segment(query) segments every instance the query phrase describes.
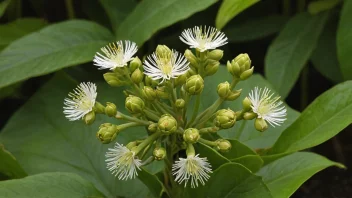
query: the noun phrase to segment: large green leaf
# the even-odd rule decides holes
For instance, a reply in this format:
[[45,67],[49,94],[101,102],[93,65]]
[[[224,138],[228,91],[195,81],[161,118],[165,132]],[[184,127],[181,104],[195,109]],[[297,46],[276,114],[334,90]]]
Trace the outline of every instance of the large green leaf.
[[321,95],[316,99],[304,110],[299,118],[283,132],[273,147],[270,154],[274,154],[297,151],[313,147],[326,141],[337,134],[346,127],[352,123],[352,81],[347,81],[332,88]]
[[340,19],[337,35],[337,51],[341,69],[344,79],[352,79],[352,69],[351,65],[352,59],[351,52],[352,54],[352,31],[351,27],[352,9],[352,1],[344,1],[343,10],[342,8]]
[[232,160],[230,161],[238,163],[244,166],[252,172],[254,173],[258,171],[262,166],[264,163],[260,156],[256,155],[246,155]]
[[10,178],[21,178],[27,176],[27,175],[20,165],[18,163],[14,156],[8,151],[6,150],[2,144],[0,144],[0,162],[1,160],[0,167],[0,173],[4,174]]
[[313,153],[303,152],[298,152],[282,158],[263,167],[257,174],[263,177],[264,182],[268,187],[274,198],[280,198],[289,197],[308,179],[313,175],[318,172],[330,166],[334,166],[343,167],[343,165],[333,162],[319,155]]
[[212,167],[212,169],[216,169],[222,165],[226,163],[230,162],[230,160],[224,157],[219,153],[210,147],[202,143],[196,143],[198,144],[194,144],[196,152],[199,153],[200,157],[206,157],[210,163]]
[[[283,131],[298,117],[299,113],[287,106],[287,119],[282,126],[278,127],[269,127],[269,129],[263,133],[259,132],[255,130],[253,121],[238,121],[233,128],[225,130],[221,130],[219,133],[220,136],[227,139],[237,139],[248,146],[255,149],[260,148],[266,148],[272,146],[278,138]],[[236,87],[236,89],[242,89],[241,96],[237,100],[233,101],[225,102],[222,106],[222,108],[226,108],[230,107],[232,110],[237,111],[242,109],[242,101],[249,93],[255,86],[262,87],[267,87],[273,90],[272,85],[265,80],[262,76],[258,75],[253,75],[252,77],[245,81],[239,83]],[[226,69],[226,67],[220,67],[219,70],[211,79],[207,78],[205,80],[205,86],[202,94],[202,98],[206,96],[207,100],[202,100],[202,106],[207,107],[213,104],[213,103],[218,97],[216,90],[219,83],[226,81],[231,82],[232,77],[231,76]]]
[[10,23],[4,25],[0,25],[0,50],[4,48],[8,45],[15,40],[20,38],[30,33],[38,30],[42,28],[47,24],[44,20],[35,18],[22,18]]
[[27,177],[23,179],[19,179],[11,180],[0,182],[0,197],[33,198],[64,198],[62,197],[79,198],[86,197],[103,198],[104,196],[88,181],[83,179],[79,176],[75,174],[69,173],[62,173],[58,172],[56,173],[45,173]]
[[30,34],[19,39],[12,43],[0,53],[0,88],[31,77],[42,75],[58,70],[62,68],[82,63],[91,61],[96,51],[114,38],[109,31],[100,25],[91,22],[80,20],[74,20],[51,25],[37,32]]
[[154,175],[148,171],[142,168],[142,169],[139,173],[138,177],[148,188],[155,197],[160,197],[165,193],[167,192],[163,184],[156,175]]
[[162,0],[164,1],[156,0],[144,0],[139,3],[129,16],[125,19],[119,27],[117,34],[118,39],[126,39],[131,40],[135,42],[140,46],[151,37],[155,33],[159,30],[186,18],[197,12],[201,11],[205,9],[217,1],[218,0],[201,0],[203,1],[195,0]]
[[[94,124],[90,126],[86,126],[82,121],[70,122],[65,118],[62,112],[63,108],[63,100],[72,89],[78,84],[66,77],[58,76],[42,87],[23,107],[22,107],[11,117],[8,123],[0,134],[0,140],[17,159],[19,163],[29,175],[47,172],[53,172],[60,171],[76,173],[94,184],[96,188],[108,197],[124,196],[127,197],[145,197],[149,191],[138,179],[126,181],[121,181],[114,177],[106,167],[105,160],[105,152],[114,145],[113,144],[103,145],[96,139],[95,134],[98,129],[99,125],[106,122],[119,123],[119,122],[106,116],[98,115]],[[103,103],[107,101],[113,102],[118,106],[119,110],[123,111],[124,103],[123,94],[119,94],[123,90],[114,88],[114,91],[104,83],[98,84],[98,100]],[[121,143],[125,144],[132,140],[141,139],[147,135],[144,128],[127,129],[120,133],[117,139]]]
[[233,25],[224,29],[224,31],[226,34],[230,42],[244,42],[264,38],[277,32],[279,32],[288,19],[286,17],[278,15],[270,15],[272,16],[263,17],[259,18],[251,19],[242,23],[240,23],[237,25]]
[[251,155],[256,154],[252,149],[243,144],[237,140],[229,140],[232,146],[231,150],[229,152],[223,153],[222,154],[222,155],[231,160],[247,155]]
[[224,0],[221,5],[218,11],[215,23],[216,23],[216,27],[219,29],[221,29],[233,18],[241,12],[259,1],[260,0]]
[[274,87],[283,98],[287,97],[297,80],[301,70],[304,67],[315,47],[328,15],[328,13],[323,13],[312,16],[307,13],[300,13],[290,19],[278,36],[270,46],[265,59],[265,73],[269,82],[271,82]]

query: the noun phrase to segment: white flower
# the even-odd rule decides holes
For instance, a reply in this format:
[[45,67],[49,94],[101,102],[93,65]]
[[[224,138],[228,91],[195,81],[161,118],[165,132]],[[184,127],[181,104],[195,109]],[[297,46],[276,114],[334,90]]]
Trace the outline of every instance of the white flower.
[[198,181],[203,185],[204,185],[206,181],[210,178],[209,173],[212,173],[211,166],[209,162],[208,163],[207,158],[201,158],[197,156],[200,154],[198,154],[194,156],[192,155],[186,157],[188,158],[179,158],[179,161],[176,161],[174,165],[173,163],[172,169],[173,175],[175,175],[176,176],[175,181],[180,183],[181,184],[184,180],[185,182],[185,188],[190,178],[191,182],[191,187],[193,188],[198,187]]
[[78,87],[68,94],[69,98],[65,98],[64,103],[64,110],[63,112],[70,121],[74,121],[80,119],[92,110],[95,104],[96,99],[97,95],[97,88],[95,84],[90,82],[86,83],[82,82]]
[[280,126],[286,119],[286,107],[284,106],[282,101],[280,101],[280,96],[273,97],[274,93],[271,94],[269,89],[265,87],[263,91],[261,88],[259,90],[258,87],[255,87],[251,92],[249,95],[249,98],[251,102],[251,105],[253,112],[257,114],[259,119],[260,118],[261,118],[268,122],[271,126],[275,127],[276,124],[276,126]]
[[137,170],[140,170],[140,166],[142,166],[142,164],[141,160],[136,157],[135,153],[124,146],[122,144],[116,143],[113,149],[109,149],[105,156],[108,158],[106,160],[107,164],[107,168],[111,171],[113,175],[118,176],[118,179],[123,180],[133,179],[138,175]]
[[99,67],[99,69],[108,69],[112,70],[118,67],[122,67],[126,66],[128,62],[132,60],[133,58],[132,56],[136,53],[138,49],[136,43],[127,40],[125,41],[120,41],[113,43],[111,43],[106,46],[101,48],[101,50],[105,55],[100,54],[102,53],[97,52],[93,60],[94,64],[95,65]]
[[172,50],[170,55],[168,56],[158,56],[156,52],[149,56],[147,58],[144,62],[144,73],[154,80],[162,79],[161,83],[165,80],[170,80],[171,78],[175,78],[185,73],[189,70],[189,63],[185,57],[181,54],[174,50]]
[[215,49],[226,44],[227,44],[227,38],[225,34],[213,27],[208,27],[204,26],[204,28],[196,26],[192,29],[190,28],[183,31],[180,37],[180,40],[185,43],[191,46],[189,47],[191,48],[195,48],[199,49],[199,51],[203,52],[210,49]]

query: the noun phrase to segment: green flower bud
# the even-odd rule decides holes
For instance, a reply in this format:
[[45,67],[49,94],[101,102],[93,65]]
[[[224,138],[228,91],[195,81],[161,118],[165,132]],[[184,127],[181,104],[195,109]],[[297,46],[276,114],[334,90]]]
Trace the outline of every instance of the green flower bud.
[[231,91],[226,98],[226,100],[231,101],[235,100],[240,96],[242,89],[239,90]]
[[145,105],[142,99],[138,97],[131,95],[126,98],[125,105],[126,109],[132,113],[134,113],[134,114],[143,112]]
[[148,76],[146,76],[145,79],[145,83],[147,86],[154,87],[158,85],[159,83],[157,81],[153,80]]
[[96,115],[95,117],[95,113],[94,111],[90,111],[90,112],[86,114],[83,118],[83,119],[85,123],[85,124],[89,125],[93,123],[95,121]]
[[113,117],[115,116],[117,112],[117,108],[115,104],[113,103],[108,102],[106,103],[105,114],[108,115],[109,117]]
[[101,103],[97,102],[95,102],[94,108],[94,112],[98,114],[100,113],[104,113],[105,112],[105,108]]
[[136,83],[134,84],[140,84],[138,83],[142,82],[144,75],[142,71],[138,68],[132,73],[131,78],[132,82]]
[[119,131],[118,126],[110,123],[105,123],[101,125],[100,124],[99,130],[96,134],[96,136],[103,144],[107,144],[113,141],[116,137]]
[[208,63],[205,68],[205,74],[206,76],[210,76],[216,73],[218,70],[220,63],[219,61],[209,60],[208,59]]
[[187,73],[184,74],[179,76],[175,79],[175,86],[183,85],[186,81],[187,79]]
[[141,60],[137,57],[135,57],[130,63],[130,71],[133,72],[138,68],[139,68],[143,65],[142,64]]
[[200,136],[199,131],[195,128],[189,128],[185,130],[183,136],[184,141],[191,144],[195,143],[199,140]]
[[166,135],[168,135],[176,131],[177,129],[177,122],[175,118],[168,114],[165,114],[161,116],[158,122],[158,128],[160,132]]
[[227,69],[229,72],[230,73],[234,76],[239,76],[240,74],[240,68],[238,64],[233,64],[228,61],[227,64]]
[[220,83],[217,87],[217,92],[220,98],[224,99],[228,98],[227,97],[231,92],[230,88],[230,84],[226,81],[227,82]]
[[107,72],[109,73],[105,73],[103,76],[105,80],[109,85],[113,87],[117,87],[121,86],[126,85],[126,82],[120,80],[116,74],[117,73]]
[[148,101],[153,101],[155,100],[157,96],[155,90],[152,88],[148,86],[144,86],[142,91],[145,99],[150,100]]
[[233,127],[236,121],[236,113],[229,109],[221,109],[216,112],[216,116],[214,120],[216,126],[223,129],[227,129]]
[[[240,77],[244,72],[250,69],[251,65],[251,61],[248,55],[249,54],[240,54],[230,62],[227,63],[227,68],[230,73],[234,76]],[[243,75],[241,79],[243,80],[249,77],[250,76],[249,73],[251,72],[245,72],[247,73]]]
[[223,51],[218,49],[214,49],[216,50],[213,50],[209,52],[208,53],[207,57],[210,59],[218,61],[223,57]]
[[184,108],[185,104],[185,100],[181,99],[177,99],[175,102],[175,104],[176,108],[180,109]]
[[252,112],[246,112],[243,114],[243,118],[246,120],[251,120],[257,117],[257,114],[256,114]]
[[221,152],[228,152],[232,147],[231,143],[228,140],[224,139],[219,139],[215,142],[217,143],[216,149]]
[[247,96],[242,102],[243,110],[246,112],[252,110],[251,104],[252,105],[251,101]]
[[190,63],[190,65],[196,68],[197,68],[198,64],[197,58],[196,57],[192,52],[191,50],[187,49],[186,48],[184,55],[186,58]]
[[152,132],[152,133],[157,131],[158,127],[158,124],[157,123],[153,123],[148,126],[148,131]]
[[185,89],[188,93],[192,95],[196,95],[200,94],[203,90],[204,86],[204,82],[203,78],[199,75],[194,75],[187,79],[187,80],[185,84]]
[[240,78],[241,80],[245,80],[252,76],[254,68],[253,66],[252,68],[245,71],[240,75]]
[[264,119],[260,118],[256,118],[254,123],[255,129],[261,132],[263,132],[268,129],[268,125]]
[[243,118],[244,113],[241,111],[237,111],[236,113],[235,111],[236,116],[236,120],[242,120]]
[[157,160],[159,161],[162,160],[166,157],[166,152],[165,148],[159,147],[155,148],[153,151],[153,155],[156,161]]
[[164,86],[158,87],[160,86],[158,86],[155,91],[158,98],[163,99],[167,99],[169,98],[169,94],[166,90],[166,87]]
[[156,49],[156,53],[159,57],[168,58],[166,57],[171,57],[172,51],[165,45],[158,45]]

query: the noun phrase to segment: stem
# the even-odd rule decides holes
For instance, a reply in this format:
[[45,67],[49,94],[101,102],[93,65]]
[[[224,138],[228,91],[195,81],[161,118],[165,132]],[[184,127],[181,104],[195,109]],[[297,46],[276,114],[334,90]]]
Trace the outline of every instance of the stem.
[[187,143],[187,147],[186,152],[187,157],[190,156],[195,156],[195,150],[193,145],[189,143],[188,145]]
[[217,146],[217,143],[213,141],[206,140],[206,139],[201,138],[197,141],[203,143],[210,146]]
[[125,123],[117,126],[121,129],[119,130],[123,130],[130,127],[136,126],[140,126],[141,124],[140,123],[132,122],[130,123]]
[[200,94],[198,94],[196,98],[196,104],[195,104],[192,117],[190,121],[186,126],[186,128],[189,128],[187,127],[192,126],[193,123],[197,116],[200,104]]
[[147,146],[157,139],[161,134],[160,132],[157,132],[153,134],[149,136],[149,137],[144,140],[143,141],[142,143],[137,146],[136,150],[133,151],[137,154],[136,155]]
[[117,113],[115,117],[116,119],[120,119],[129,121],[137,123],[148,126],[150,125],[150,122],[138,119],[139,118],[135,118],[124,114],[120,112],[117,112]]
[[220,129],[218,127],[214,126],[211,127],[203,128],[199,130],[199,133],[211,133],[216,132]]
[[65,0],[66,10],[67,8],[67,14],[69,19],[74,19],[75,17],[74,7],[73,4],[73,0]]
[[144,112],[146,116],[155,121],[158,121],[159,120],[159,116],[156,115],[152,112],[146,109],[142,112]]

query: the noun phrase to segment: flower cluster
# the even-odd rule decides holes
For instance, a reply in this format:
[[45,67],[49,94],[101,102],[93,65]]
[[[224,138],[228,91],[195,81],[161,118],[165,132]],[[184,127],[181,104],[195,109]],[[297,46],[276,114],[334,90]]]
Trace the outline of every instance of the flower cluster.
[[[196,144],[206,145],[221,153],[231,151],[231,142],[225,139],[206,139],[204,135],[208,133],[215,133],[223,129],[233,128],[239,120],[254,120],[254,128],[262,133],[270,126],[279,126],[286,120],[286,108],[280,98],[276,96],[267,88],[261,88],[255,87],[242,102],[242,108],[235,111],[229,108],[225,109],[218,109],[224,101],[234,101],[240,97],[243,89],[234,89],[240,81],[246,81],[253,73],[254,68],[248,54],[240,54],[227,63],[227,70],[232,76],[231,82],[226,81],[219,84],[216,91],[219,97],[214,103],[202,112],[198,112],[206,78],[216,73],[220,66],[220,61],[223,56],[223,51],[217,48],[227,44],[227,36],[215,28],[206,26],[190,28],[181,33],[180,39],[192,49],[188,49],[181,53],[164,45],[158,45],[155,51],[141,61],[136,55],[138,49],[136,43],[129,41],[118,41],[101,48],[101,52],[97,52],[93,60],[94,64],[100,69],[108,70],[104,75],[105,81],[112,87],[125,87],[125,107],[128,114],[121,112],[113,102],[107,102],[105,106],[97,101],[97,87],[93,82],[82,83],[68,95],[64,102],[64,113],[70,121],[82,119],[86,124],[92,124],[97,114],[102,114],[125,122],[124,124],[102,123],[96,135],[103,144],[113,143],[118,136],[120,132],[128,128],[139,126],[145,126],[149,136],[130,142],[125,146],[115,141],[115,147],[108,150],[106,157],[107,168],[120,180],[134,179],[143,166],[151,163],[155,160],[165,160],[165,178],[172,179],[186,187],[190,183],[191,188],[195,188],[200,184],[204,185],[213,172],[211,163],[207,158],[207,153],[197,153]],[[187,117],[187,111],[191,111],[191,116]],[[176,182],[165,182],[171,186]],[[152,148],[153,152],[147,152]],[[194,101],[191,106],[190,100]]]

